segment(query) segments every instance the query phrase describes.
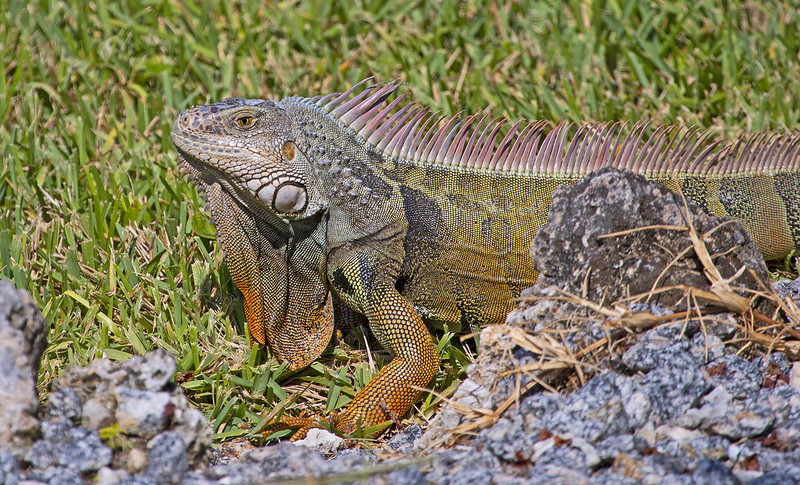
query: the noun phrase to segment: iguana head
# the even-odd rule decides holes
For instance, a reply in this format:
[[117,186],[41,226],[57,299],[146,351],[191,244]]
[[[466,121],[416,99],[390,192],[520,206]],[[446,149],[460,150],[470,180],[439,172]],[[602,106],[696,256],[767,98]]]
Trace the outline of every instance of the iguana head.
[[295,122],[279,102],[257,99],[226,98],[219,102],[186,110],[179,115],[173,126],[171,138],[185,162],[213,171],[218,178],[225,178],[232,184],[261,201],[265,207],[279,217],[287,220],[302,219],[317,213],[323,205],[308,162],[295,146]]

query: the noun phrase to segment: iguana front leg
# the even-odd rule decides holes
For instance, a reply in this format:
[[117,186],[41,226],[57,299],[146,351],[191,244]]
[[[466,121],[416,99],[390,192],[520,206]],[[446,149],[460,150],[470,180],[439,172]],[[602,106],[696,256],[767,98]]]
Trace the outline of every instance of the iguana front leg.
[[329,278],[332,286],[341,298],[352,308],[366,316],[372,331],[382,346],[392,355],[393,359],[363,388],[358,392],[345,411],[333,420],[338,429],[349,432],[359,425],[366,428],[400,417],[407,412],[421,393],[411,386],[422,387],[429,383],[438,369],[438,358],[432,338],[422,319],[409,302],[395,288],[390,264],[381,261],[380,257],[369,250],[362,250],[353,254],[338,267],[329,269]]
[[[391,273],[381,262],[379,257],[368,250],[361,250],[348,258],[341,264],[329,269],[329,277],[332,287],[349,306],[367,317],[371,329],[382,346],[394,357],[365,387],[361,389],[343,412],[330,418],[330,422],[336,430],[349,434],[358,428],[365,429],[398,418],[407,412],[421,393],[412,386],[423,387],[429,383],[438,369],[438,358],[432,338],[422,319],[409,302],[395,289],[393,280],[386,273]],[[271,427],[270,431],[288,428],[299,429],[291,439],[301,439],[311,427],[317,427],[322,420],[315,418],[301,418],[283,417],[281,428]]]
[[421,392],[411,386],[422,387],[429,383],[438,369],[438,359],[432,339],[420,316],[414,311],[409,302],[392,287],[382,286],[371,291],[365,311],[371,328],[384,348],[392,354],[393,358],[356,396],[344,412],[335,419],[335,423],[340,430],[351,432],[357,425],[367,428],[388,420],[397,419],[407,412],[419,396]]

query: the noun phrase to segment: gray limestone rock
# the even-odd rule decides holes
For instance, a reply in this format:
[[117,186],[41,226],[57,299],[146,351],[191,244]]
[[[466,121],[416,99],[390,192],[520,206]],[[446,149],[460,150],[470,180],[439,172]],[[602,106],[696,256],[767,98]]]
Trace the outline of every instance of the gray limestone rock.
[[8,451],[0,451],[0,484],[13,485],[17,485],[20,480],[20,474],[19,465],[16,459],[12,453]]
[[129,475],[125,470],[116,470],[109,467],[102,467],[97,473],[96,479],[97,481],[97,485],[114,485],[121,482],[126,479],[128,479]]
[[504,465],[498,458],[491,453],[478,447],[470,449],[463,447],[457,447],[453,449],[440,450],[434,454],[434,460],[431,464],[431,471],[425,476],[428,483],[459,485],[464,483],[475,484],[502,483],[512,483],[510,474],[506,474],[501,471]]
[[327,462],[328,469],[331,474],[339,474],[348,472],[363,467],[369,467],[380,461],[374,452],[370,450],[351,448],[347,448],[338,453]]
[[800,484],[800,467],[797,463],[790,465],[771,471],[751,480],[747,485],[793,485]]
[[52,421],[46,420],[41,423],[41,434],[43,439],[53,443],[58,443],[65,440],[70,430],[74,427],[74,422],[63,420],[58,420]]
[[123,385],[113,388],[113,395],[116,401],[115,419],[124,432],[149,439],[159,432],[165,429],[168,420],[171,416],[171,411],[169,415],[166,410],[171,398],[170,393],[132,389]]
[[489,470],[483,469],[462,469],[433,482],[442,485],[487,485],[497,483],[509,483],[507,482],[498,482],[496,479],[496,474]]
[[[584,285],[589,300],[612,302],[627,296],[648,293],[657,281],[661,287],[684,285],[705,289],[711,288],[701,263],[692,250],[674,261],[674,256],[692,244],[686,232],[667,229],[651,229],[631,232],[613,237],[598,237],[631,229],[649,226],[687,226],[686,209],[680,196],[631,172],[601,169],[573,186],[565,186],[555,190],[547,224],[535,235],[531,251],[534,267],[541,272],[537,285],[554,285],[573,294],[584,294]],[[725,224],[703,239],[710,254],[726,256],[716,258],[715,263],[723,278],[731,278],[743,265],[753,269],[761,282],[769,281],[763,258],[741,224]],[[687,210],[699,235],[708,233],[724,221],[720,218],[707,215],[689,201]],[[683,298],[683,292],[667,291],[654,296],[650,301],[668,307]],[[732,286],[756,288],[759,283],[746,271]]]
[[772,282],[772,287],[783,300],[788,296],[795,301],[800,301],[800,278],[793,280],[781,280]]
[[[189,408],[186,398],[172,380],[176,368],[174,359],[168,352],[159,349],[142,356],[132,358],[124,362],[114,362],[107,359],[97,359],[84,368],[74,367],[69,369],[53,383],[54,395],[72,397],[57,399],[55,409],[47,412],[54,414],[78,414],[82,416],[82,425],[86,428],[98,430],[116,423],[124,433],[134,438],[148,440],[167,430],[173,430],[181,434],[191,464],[199,464],[211,442],[211,431],[204,417],[198,410]],[[67,402],[73,403],[70,411],[63,411]],[[51,427],[56,424],[51,422],[47,425]]]
[[81,411],[82,418],[81,425],[89,429],[99,430],[100,429],[109,426],[114,422],[114,418],[108,408],[104,404],[102,399],[96,398],[92,398],[83,403]]
[[425,477],[423,472],[416,466],[409,466],[394,470],[384,475],[380,475],[370,480],[370,483],[376,485],[416,485],[425,483]]
[[529,432],[545,427],[542,423],[544,418],[548,415],[555,409],[561,409],[564,405],[566,399],[565,395],[547,392],[533,394],[524,398],[515,413],[523,420],[523,429]]
[[312,428],[303,439],[293,442],[296,446],[303,446],[316,451],[325,456],[331,456],[346,444],[344,439],[329,431],[319,428]]
[[707,381],[703,372],[697,368],[682,368],[678,366],[664,366],[653,370],[643,377],[640,383],[642,392],[648,396],[651,404],[653,421],[656,425],[670,420],[681,415],[691,408],[707,393],[711,386]]
[[568,435],[574,437],[580,437],[591,443],[598,441],[609,436],[632,432],[634,423],[626,411],[624,402],[618,385],[620,381],[613,372],[606,372],[592,379],[576,392],[568,396],[562,406],[556,410],[551,410],[542,417],[540,425],[551,432],[561,435]]
[[699,484],[737,485],[740,483],[734,474],[726,467],[718,461],[706,459],[701,459],[692,473],[692,483]]
[[[119,483],[183,483],[190,466],[203,468],[203,457],[211,439],[211,431],[201,412],[189,408],[185,397],[172,380],[175,369],[174,359],[165,351],[157,351],[121,363],[100,359],[83,368],[71,368],[55,381],[44,419],[39,426],[41,438],[19,454],[26,470],[21,479],[55,483],[83,483],[84,478],[97,477],[98,482]],[[113,425],[117,428],[124,445],[116,447],[114,452],[100,440],[98,430]]]
[[691,351],[690,341],[658,336],[648,332],[640,338],[638,342],[622,355],[622,363],[632,372],[648,372],[666,367],[676,367],[680,369],[693,369],[699,367],[698,359]]
[[81,400],[76,391],[70,387],[65,389],[61,389],[51,393],[48,400],[46,419],[51,420],[69,420],[77,424],[81,421],[83,413]]
[[113,399],[112,390],[119,386],[123,386],[140,391],[159,392],[157,391],[170,392],[174,390],[175,385],[172,379],[176,370],[176,365],[173,357],[166,351],[162,349],[157,349],[142,356],[137,356],[120,363],[107,359],[97,359],[93,361],[86,367],[72,367],[66,370],[63,375],[54,381],[52,385],[54,391],[64,388],[73,388],[78,394],[82,403],[94,398],[100,398],[105,406],[113,409],[114,404],[107,402]]
[[698,332],[691,339],[691,345],[693,354],[699,358],[701,362],[707,363],[718,359],[724,355],[724,347],[723,340],[716,335],[710,334],[705,334]]
[[118,482],[114,482],[114,485],[162,485],[153,478],[145,475],[133,475],[124,477],[120,480]]
[[148,442],[147,446],[148,452],[148,459],[146,475],[158,483],[174,485],[180,484],[188,470],[189,466],[186,453],[186,446],[180,433],[173,431],[167,431],[160,434]]
[[25,485],[29,484],[34,485],[46,484],[53,485],[85,485],[84,481],[79,472],[75,470],[63,467],[54,467],[43,470],[33,470],[27,474]]
[[487,452],[508,463],[526,462],[531,460],[534,453],[534,445],[539,439],[539,433],[526,433],[518,423],[510,419],[505,418],[500,420],[493,426],[481,431],[475,441],[475,447]]
[[34,468],[43,470],[48,468],[54,464],[56,460],[55,451],[56,453],[56,445],[50,441],[44,440],[38,440],[28,449],[23,461],[31,464]]
[[172,428],[180,434],[186,446],[189,459],[192,464],[201,464],[212,441],[212,430],[204,415],[197,409],[189,408],[186,399],[183,395],[173,396],[172,402],[177,404],[172,408],[173,415],[171,422]]
[[587,485],[592,483],[592,479],[581,470],[557,465],[546,464],[534,467],[531,471],[528,479],[525,483],[533,484],[550,485],[564,484]]
[[736,355],[728,354],[730,355],[724,355],[710,362],[706,367],[706,371],[711,377],[712,384],[724,386],[734,399],[743,399],[748,396],[758,392],[763,383],[763,374],[756,364]]
[[40,359],[46,345],[47,325],[33,300],[27,292],[17,289],[8,281],[0,280],[0,389],[4,390],[0,394],[0,451],[9,451],[19,459],[37,437],[39,430],[37,415],[39,405],[36,387]]
[[78,427],[73,427],[62,441],[56,445],[55,450],[56,463],[60,466],[81,472],[94,471],[110,464],[112,459],[112,451],[101,441],[97,432]]
[[224,480],[229,483],[247,483],[284,480],[294,478],[307,478],[322,477],[325,473],[326,461],[320,453],[304,447],[300,447],[287,443],[280,443],[276,445],[254,449],[245,453],[241,460],[235,464],[221,465],[211,469],[211,479]]
[[422,437],[422,430],[420,426],[416,424],[413,424],[400,433],[395,436],[386,443],[390,449],[398,453],[410,453],[413,451],[415,443]]

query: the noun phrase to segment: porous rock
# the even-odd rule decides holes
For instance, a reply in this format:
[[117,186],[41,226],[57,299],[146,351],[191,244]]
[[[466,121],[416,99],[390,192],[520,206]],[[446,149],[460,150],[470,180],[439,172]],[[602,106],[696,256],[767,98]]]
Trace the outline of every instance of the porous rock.
[[422,430],[420,426],[416,424],[413,424],[401,432],[390,439],[386,444],[388,448],[397,453],[410,453],[413,451],[415,443],[422,437]]
[[346,443],[344,439],[328,431],[318,428],[314,428],[309,431],[304,439],[294,442],[295,446],[303,446],[316,451],[324,455],[332,455]]
[[53,382],[52,387],[54,391],[64,388],[70,388],[76,391],[80,399],[84,403],[93,398],[98,398],[108,407],[114,408],[114,404],[108,402],[114,398],[112,390],[120,386],[125,386],[134,390],[155,392],[160,391],[170,392],[176,387],[172,379],[176,369],[174,358],[167,352],[161,349],[157,349],[143,356],[137,356],[120,363],[107,359],[96,359],[85,367],[72,367],[66,370],[63,375]]
[[[649,293],[656,281],[660,287],[683,285],[709,290],[710,284],[697,255],[691,250],[680,257],[675,257],[693,245],[687,231],[674,228],[692,226],[703,239],[710,255],[718,255],[713,261],[723,278],[731,278],[744,266],[754,270],[755,276],[746,271],[730,284],[735,288],[759,288],[769,280],[763,258],[742,226],[705,213],[693,203],[670,191],[660,184],[649,182],[635,173],[607,168],[598,171],[573,186],[566,186],[556,190],[553,196],[553,207],[548,216],[549,222],[536,235],[530,248],[534,266],[540,273],[537,286],[554,285],[561,289],[594,301],[615,301],[628,296]],[[669,307],[683,298],[683,291],[665,291],[653,296],[650,302]],[[638,228],[648,228],[623,233]]]
[[176,485],[181,483],[189,467],[185,444],[180,433],[173,431],[165,431],[149,441],[147,445],[148,455],[146,475],[158,483]]
[[4,390],[0,394],[0,451],[7,450],[19,459],[37,437],[39,430],[37,415],[39,405],[36,387],[40,359],[46,345],[47,325],[33,300],[26,291],[16,289],[10,282],[0,280],[0,389]]
[[[795,458],[790,444],[800,436],[800,391],[787,385],[793,365],[777,352],[752,362],[731,354],[725,343],[734,336],[736,315],[721,313],[711,321],[690,320],[654,328],[637,336],[620,355],[585,367],[587,382],[567,397],[538,391],[520,398],[495,425],[481,431],[471,447],[472,456],[488,453],[496,459],[480,471],[491,477],[526,476],[534,483],[736,483],[753,480],[752,457],[757,456],[770,467],[762,470],[781,478]],[[703,214],[698,208],[661,187],[632,174],[603,169],[575,186],[557,190],[548,223],[537,235],[531,248],[535,266],[542,272],[536,286],[521,293],[530,300],[507,317],[505,335],[496,328],[483,329],[477,361],[453,399],[493,408],[529,381],[518,374],[502,375],[539,357],[511,341],[508,327],[536,335],[551,328],[561,330],[562,342],[574,352],[610,335],[605,318],[576,301],[563,301],[564,290],[587,300],[606,304],[662,286],[683,284],[707,290],[711,287],[686,232],[662,227],[688,227],[688,216],[700,236],[717,228],[704,242],[723,278],[731,277],[744,266],[751,268],[732,283],[732,288],[763,288],[761,281],[768,281],[763,260],[741,225]],[[422,439],[434,444],[464,420],[454,408],[446,407],[434,421]],[[673,290],[629,308],[659,316],[686,309],[672,307],[684,294]],[[738,441],[757,447],[753,452],[746,446],[730,457],[731,443]],[[643,226],[658,226],[664,228],[633,231],[605,238],[600,235],[623,232]]]
[[228,483],[255,483],[269,481],[275,481],[293,478],[306,478],[310,480],[324,476],[326,469],[326,461],[319,452],[308,448],[287,443],[280,443],[276,445],[253,449],[245,453],[239,461],[232,464],[215,466],[209,473],[211,479],[222,480]]
[[[96,360],[85,367],[72,367],[54,381],[43,421],[39,425],[41,438],[24,448],[18,455],[26,473],[19,475],[21,479],[53,483],[84,483],[83,477],[94,477],[101,483],[164,483],[173,484],[184,483],[191,467],[202,469],[205,465],[203,458],[211,439],[211,431],[201,412],[189,408],[185,396],[172,380],[176,367],[173,357],[165,351],[158,350],[122,363],[103,359]],[[104,429],[114,450],[100,439],[99,431]],[[15,469],[9,464],[6,474],[11,475]]]
[[800,302],[800,277],[793,280],[780,280],[772,282],[772,287],[781,298],[781,299],[790,298],[796,302]]
[[[137,356],[122,362],[115,362],[108,359],[96,359],[85,367],[73,367],[65,371],[63,375],[53,382],[54,393],[75,393],[81,404],[82,426],[92,429],[99,429],[115,423],[126,434],[147,440],[168,429],[174,430],[180,434],[186,447],[191,464],[201,460],[211,441],[211,430],[199,410],[189,408],[186,398],[173,381],[176,366],[174,358],[167,352],[161,349],[157,349],[143,356]],[[59,411],[62,415],[68,411]]]
[[68,435],[56,445],[56,459],[59,466],[82,472],[95,471],[111,463],[112,451],[101,441],[97,432],[79,427],[74,427],[68,431]]
[[148,439],[164,429],[167,421],[172,415],[164,411],[169,404],[171,396],[166,392],[158,392],[132,389],[123,385],[113,388],[113,394],[117,404],[115,412],[116,421],[125,432],[137,435]]
[[0,451],[0,483],[11,485],[17,485],[20,480],[20,476],[19,465],[16,459],[12,453],[8,451]]

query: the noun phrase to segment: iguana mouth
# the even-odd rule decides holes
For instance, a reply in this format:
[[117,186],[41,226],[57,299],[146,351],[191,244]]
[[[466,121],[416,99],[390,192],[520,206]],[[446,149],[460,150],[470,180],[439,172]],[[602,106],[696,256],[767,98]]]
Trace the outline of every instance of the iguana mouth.
[[[301,180],[287,176],[278,170],[268,170],[255,171],[253,167],[263,163],[258,159],[269,160],[269,155],[245,147],[216,144],[204,137],[188,134],[176,123],[171,134],[171,140],[179,152],[179,160],[185,172],[191,173],[205,183],[215,183],[222,180],[226,181],[225,188],[236,200],[258,211],[258,199],[278,217],[288,217],[297,216],[307,209],[309,204],[309,195],[307,185]],[[245,161],[240,169],[234,169],[241,161]],[[291,144],[291,153],[294,154],[294,146]]]

